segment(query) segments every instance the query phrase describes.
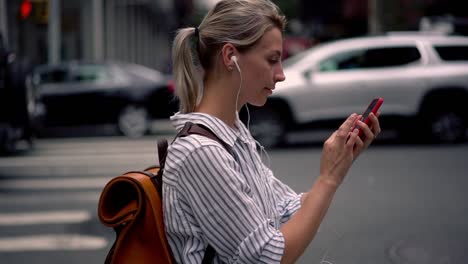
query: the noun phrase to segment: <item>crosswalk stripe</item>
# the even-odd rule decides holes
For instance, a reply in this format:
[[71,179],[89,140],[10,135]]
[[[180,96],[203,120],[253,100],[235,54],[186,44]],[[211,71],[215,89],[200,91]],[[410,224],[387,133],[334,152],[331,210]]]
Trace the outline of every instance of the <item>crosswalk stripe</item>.
[[17,180],[5,180],[1,181],[0,189],[13,190],[54,190],[77,189],[102,189],[105,185],[112,177],[106,177],[104,178],[75,178],[65,179],[43,180],[45,179],[37,180],[23,180],[25,179]]
[[51,224],[60,224],[81,223],[87,221],[91,219],[91,215],[88,211],[80,210],[76,210],[74,211],[45,211],[39,212],[17,213],[4,213],[0,214],[0,226],[21,226],[28,225]]
[[70,202],[88,202],[97,203],[100,195],[100,191],[84,191],[82,192],[76,192],[42,193],[37,193],[32,196],[28,195],[20,194],[8,194],[0,195],[0,205],[9,205],[13,204],[17,205],[21,205],[54,204],[62,204]]
[[104,248],[108,244],[107,240],[101,237],[80,235],[76,234],[62,234],[58,235],[54,234],[49,234],[45,235],[25,236],[6,238],[0,238],[0,252],[10,252],[33,251],[69,250],[95,250]]
[[9,157],[0,159],[0,167],[3,168],[31,166],[38,167],[50,167],[83,166],[83,167],[90,166],[98,166],[126,164],[139,164],[143,162],[149,164],[151,164],[157,161],[157,152],[151,153],[136,153],[132,154],[115,152],[117,153],[107,154],[105,155],[101,154],[75,155],[52,155],[28,157]]

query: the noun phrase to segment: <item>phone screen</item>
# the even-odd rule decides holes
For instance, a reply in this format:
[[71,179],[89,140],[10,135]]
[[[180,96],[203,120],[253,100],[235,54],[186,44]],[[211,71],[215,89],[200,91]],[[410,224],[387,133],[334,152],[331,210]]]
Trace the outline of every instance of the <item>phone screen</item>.
[[[374,98],[366,109],[362,115],[362,117],[360,120],[367,124],[369,124],[370,120],[368,118],[369,114],[372,112],[376,113],[382,104],[383,102],[383,98]],[[359,136],[362,137],[363,135],[363,133],[360,126],[358,125],[357,125],[352,129],[354,130],[355,128],[359,129]]]
[[378,99],[373,99],[369,106],[363,114],[361,120],[364,121],[369,115],[372,111],[376,105],[378,101]]

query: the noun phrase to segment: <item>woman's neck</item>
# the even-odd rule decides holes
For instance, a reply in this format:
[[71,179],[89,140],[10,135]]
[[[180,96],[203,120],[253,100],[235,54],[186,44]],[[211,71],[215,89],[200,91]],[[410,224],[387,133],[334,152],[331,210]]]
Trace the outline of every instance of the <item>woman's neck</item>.
[[209,114],[218,118],[225,122],[229,127],[234,127],[235,123],[237,119],[237,112],[236,101],[237,91],[234,86],[231,82],[222,81],[222,77],[217,79],[209,79],[205,80],[204,87],[203,96],[201,102],[197,107],[195,111],[204,113]]

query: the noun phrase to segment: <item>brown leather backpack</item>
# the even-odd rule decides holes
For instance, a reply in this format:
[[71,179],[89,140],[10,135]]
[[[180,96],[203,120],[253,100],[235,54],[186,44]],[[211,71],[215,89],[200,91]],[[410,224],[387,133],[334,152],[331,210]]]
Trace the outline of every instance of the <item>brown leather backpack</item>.
[[[134,171],[115,177],[108,182],[101,193],[98,208],[98,216],[103,224],[114,229],[116,233],[116,239],[105,260],[105,264],[129,264],[136,263],[140,264],[153,263],[171,264],[175,262],[165,234],[162,205],[162,178],[168,145],[167,140],[158,140],[159,166],[153,166],[143,171]],[[192,134],[203,135],[220,143],[229,151],[229,147],[207,128],[201,125],[188,122],[184,127],[175,137],[183,137]],[[208,244],[202,263],[211,263],[215,255],[215,249]]]

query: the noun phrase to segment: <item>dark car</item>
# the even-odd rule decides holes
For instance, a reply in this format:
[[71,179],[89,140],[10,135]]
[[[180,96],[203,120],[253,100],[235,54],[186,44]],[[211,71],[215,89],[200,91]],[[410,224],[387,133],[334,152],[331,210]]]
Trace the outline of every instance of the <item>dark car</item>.
[[119,62],[97,63],[73,62],[68,62],[52,66],[46,65],[37,67],[32,75],[32,82],[36,89],[41,102],[40,108],[45,113],[41,124],[46,127],[54,127],[110,124],[116,124],[122,134],[131,137],[138,137],[143,135],[148,131],[151,121],[157,119],[166,119],[178,110],[178,103],[173,95],[174,89],[171,78],[155,70],[139,65]]
[[30,148],[33,144],[34,140],[34,126],[36,118],[35,113],[36,99],[32,87],[26,85],[26,76],[30,69],[29,65],[25,59],[18,58],[12,51],[8,50],[3,41],[0,33],[0,153],[5,154],[9,154],[15,152],[18,148],[18,142],[25,141]]

